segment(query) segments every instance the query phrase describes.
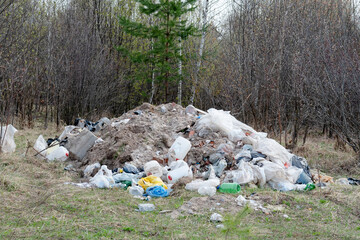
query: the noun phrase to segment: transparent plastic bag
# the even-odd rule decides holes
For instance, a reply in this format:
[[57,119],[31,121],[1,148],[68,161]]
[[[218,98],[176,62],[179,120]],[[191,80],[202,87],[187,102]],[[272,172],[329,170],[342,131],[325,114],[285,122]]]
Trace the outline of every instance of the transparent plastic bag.
[[17,131],[17,129],[10,124],[11,125],[8,125],[3,127],[2,126],[0,130],[1,140],[0,138],[1,149],[3,153],[11,153],[15,151],[16,147],[15,141],[14,140],[14,136]]

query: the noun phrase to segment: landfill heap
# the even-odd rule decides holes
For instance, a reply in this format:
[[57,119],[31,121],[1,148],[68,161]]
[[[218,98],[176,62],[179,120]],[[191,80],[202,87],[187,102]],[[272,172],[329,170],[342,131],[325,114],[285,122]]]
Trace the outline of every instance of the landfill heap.
[[[173,103],[156,106],[146,103],[124,114],[120,117],[111,120],[104,118],[100,120],[100,125],[86,129],[85,125],[79,126],[67,126],[62,134],[55,142],[59,147],[46,152],[43,156],[51,160],[55,159],[54,152],[61,152],[61,160],[69,161],[75,169],[81,169],[85,178],[89,179],[88,183],[77,184],[81,187],[89,187],[94,186],[103,188],[114,187],[131,187],[129,192],[141,196],[150,189],[159,196],[167,196],[174,183],[185,182],[185,189],[197,191],[201,194],[213,196],[216,192],[216,187],[223,186],[233,186],[236,192],[240,185],[255,184],[259,187],[269,186],[274,189],[283,191],[296,190],[303,190],[312,183],[311,174],[306,160],[291,153],[273,139],[268,138],[266,133],[258,132],[251,127],[239,121],[228,112],[222,110],[210,109],[206,112],[200,110],[190,105],[186,108]],[[33,147],[39,151],[44,148],[45,140],[41,141],[40,136],[37,143],[42,142],[41,146]],[[85,122],[77,120],[77,123]]]

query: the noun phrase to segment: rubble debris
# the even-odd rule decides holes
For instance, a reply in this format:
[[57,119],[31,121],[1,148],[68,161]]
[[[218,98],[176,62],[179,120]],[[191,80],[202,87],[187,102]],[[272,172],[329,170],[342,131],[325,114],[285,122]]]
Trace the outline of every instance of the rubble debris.
[[248,204],[249,206],[250,207],[255,210],[260,210],[266,214],[269,214],[269,210],[262,206],[261,202],[253,200],[248,200],[244,197],[241,195],[240,195],[235,199],[236,203],[240,206],[244,206]]
[[223,222],[223,218],[222,215],[221,215],[217,213],[213,213],[210,218],[210,221],[215,222]]
[[69,136],[68,139],[67,143],[65,144],[65,148],[69,149],[70,157],[73,159],[80,160],[80,161],[84,158],[88,151],[95,143],[95,142],[98,138],[92,133],[86,129],[84,129],[77,135],[73,136]]

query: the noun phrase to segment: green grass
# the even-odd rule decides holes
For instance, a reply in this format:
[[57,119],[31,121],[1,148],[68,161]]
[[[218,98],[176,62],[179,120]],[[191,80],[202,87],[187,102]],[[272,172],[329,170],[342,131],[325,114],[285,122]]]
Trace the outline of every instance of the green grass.
[[[212,211],[204,211],[193,215],[185,214],[174,220],[169,213],[162,214],[162,210],[176,210],[194,197],[200,197],[197,193],[181,190],[176,195],[161,199],[153,199],[149,201],[156,206],[156,211],[143,213],[135,211],[139,203],[148,203],[141,200],[133,198],[128,192],[121,189],[82,189],[63,183],[70,181],[78,181],[77,176],[63,170],[64,164],[58,163],[48,163],[32,156],[34,152],[30,151],[24,156],[27,138],[34,143],[41,130],[25,130],[16,135],[17,150],[13,155],[0,155],[0,239],[185,239],[360,239],[360,207],[358,201],[360,197],[360,187],[352,186],[341,186],[333,185],[327,189],[317,189],[307,192],[288,192],[284,193],[268,189],[242,188],[242,195],[248,196],[252,193],[256,192],[255,196],[264,202],[264,206],[275,205],[282,205],[284,210],[271,212],[267,215],[260,211],[248,211],[240,207],[230,208],[223,204],[225,211],[220,213],[225,217],[225,230],[216,228],[216,224],[209,221]],[[54,136],[55,132],[47,130],[46,137]],[[284,214],[290,217],[285,219]]]

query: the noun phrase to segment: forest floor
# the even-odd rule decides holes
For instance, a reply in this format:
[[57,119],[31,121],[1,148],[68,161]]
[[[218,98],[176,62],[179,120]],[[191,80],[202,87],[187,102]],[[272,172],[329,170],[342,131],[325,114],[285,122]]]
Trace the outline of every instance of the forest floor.
[[[262,202],[264,207],[278,206],[268,214],[253,210],[245,213],[240,206],[233,204],[237,195],[217,193],[214,197],[204,197],[184,189],[166,198],[150,199],[157,209],[152,212],[136,212],[138,204],[147,202],[132,197],[127,191],[120,189],[83,189],[63,183],[78,180],[75,174],[64,170],[65,163],[49,163],[25,153],[28,139],[32,144],[41,132],[45,138],[55,136],[55,127],[45,131],[38,126],[33,129],[20,130],[15,136],[17,147],[14,154],[0,156],[0,239],[148,239],[331,239],[360,239],[360,186],[347,186],[333,184],[324,189],[317,188],[308,192],[280,192],[267,188],[263,189],[244,187],[240,194],[247,197],[254,195]],[[346,177],[359,178],[360,169],[355,167],[354,157],[350,151],[333,151],[333,141],[313,134],[304,146],[298,149],[298,154],[307,158],[311,167],[316,167],[335,178]],[[215,212],[225,217],[225,229],[216,228],[217,223],[210,222],[210,215]],[[186,213],[175,216],[175,210],[187,206],[192,202],[198,203],[190,214]]]

